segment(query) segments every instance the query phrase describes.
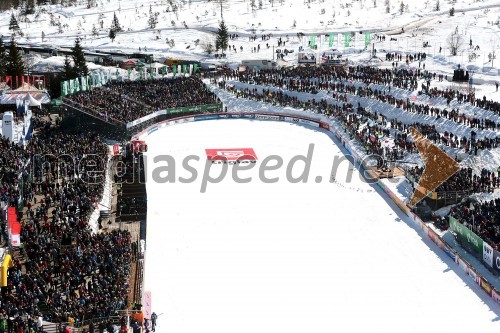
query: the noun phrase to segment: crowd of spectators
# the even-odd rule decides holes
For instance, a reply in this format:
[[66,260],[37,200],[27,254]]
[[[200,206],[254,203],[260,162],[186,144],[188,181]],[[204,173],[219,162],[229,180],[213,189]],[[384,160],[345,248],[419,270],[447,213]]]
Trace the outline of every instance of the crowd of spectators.
[[133,81],[117,82],[109,82],[105,86],[88,91],[84,91],[65,97],[70,101],[77,104],[77,107],[87,108],[113,119],[126,123],[130,122],[156,111],[172,108],[203,105],[217,103],[219,98],[208,89],[198,77],[179,77],[177,78],[167,78],[156,80]]
[[[405,69],[393,70],[357,66],[351,67],[347,70],[341,67],[298,67],[290,69],[263,70],[256,72],[240,72],[238,79],[242,82],[279,87],[291,91],[296,91],[316,94],[321,90],[343,93],[376,99],[380,101],[397,107],[412,113],[428,115],[438,118],[444,118],[473,128],[494,130],[500,128],[500,124],[484,117],[466,115],[457,108],[452,109],[433,107],[428,104],[411,100],[407,98],[403,99],[394,97],[391,93],[391,87],[399,86],[400,79],[410,80],[410,88],[415,88],[418,79],[429,79],[432,75],[418,71],[409,71]],[[450,91],[451,96],[461,101],[466,97],[454,91]],[[365,86],[352,84],[356,82],[363,82]],[[376,85],[383,85],[379,89]],[[403,85],[408,85],[406,81]]]
[[[431,79],[436,76],[423,71],[408,71],[404,69],[395,70],[356,66],[347,68],[337,67],[301,67],[233,73],[224,78],[230,79],[236,76],[242,82],[251,84],[276,87],[279,89],[247,88],[227,84],[224,80],[219,81],[219,87],[224,88],[240,97],[253,99],[282,106],[288,106],[310,110],[335,118],[341,122],[345,131],[362,144],[367,153],[377,154],[390,159],[400,159],[407,153],[413,153],[417,151],[409,132],[409,127],[414,127],[429,139],[439,145],[462,149],[466,152],[477,154],[479,149],[490,149],[498,147],[500,143],[500,137],[491,138],[485,137],[476,140],[477,130],[496,130],[500,125],[486,118],[467,115],[455,108],[451,109],[432,107],[425,103],[399,99],[390,94],[391,86],[402,86],[415,85],[418,79]],[[471,127],[470,136],[460,137],[450,131],[438,131],[435,125],[415,122],[409,123],[394,119],[390,121],[391,125],[387,126],[388,119],[376,112],[370,112],[358,104],[357,108],[351,104],[348,95],[372,98],[397,107],[409,112],[433,116],[437,119],[443,118]],[[469,190],[473,192],[490,192],[499,187],[499,179],[495,173],[485,169],[478,175],[473,174],[471,169],[462,169],[459,173],[440,186],[439,191],[448,191]],[[285,90],[316,94],[321,90],[327,91],[333,98],[334,102],[328,102],[324,99],[301,99]],[[409,81],[402,84],[397,79],[400,75]],[[359,81],[369,85],[355,85],[352,81]],[[383,144],[393,140],[393,145]],[[413,172],[419,175],[417,167]]]
[[[483,168],[480,173],[476,174],[472,168],[464,167],[459,170],[445,182],[439,186],[436,190],[438,192],[463,191],[469,191],[472,193],[493,193],[495,189],[500,188],[500,174]],[[407,170],[407,173],[412,177],[415,182],[418,182],[424,171],[424,168],[416,166]]]
[[[89,223],[90,216],[103,195],[105,171],[108,159],[108,149],[99,136],[91,133],[66,133],[59,127],[50,122],[39,122],[32,140],[24,147],[0,140],[0,154],[8,162],[0,167],[1,203],[3,207],[10,206],[18,207],[18,219],[21,223],[21,247],[19,252],[13,256],[13,267],[9,269],[8,285],[2,291],[0,298],[0,328],[4,327],[3,332],[41,332],[43,321],[80,323],[86,319],[109,316],[126,307],[128,299],[128,284],[131,254],[131,234],[127,231],[115,231],[108,233],[94,233]],[[7,241],[5,221],[1,221],[3,241]]]
[[465,226],[474,232],[491,246],[498,251],[500,251],[500,199],[497,198],[489,201],[481,202],[475,202],[468,200],[465,202],[453,207],[450,211],[449,215],[455,218]]

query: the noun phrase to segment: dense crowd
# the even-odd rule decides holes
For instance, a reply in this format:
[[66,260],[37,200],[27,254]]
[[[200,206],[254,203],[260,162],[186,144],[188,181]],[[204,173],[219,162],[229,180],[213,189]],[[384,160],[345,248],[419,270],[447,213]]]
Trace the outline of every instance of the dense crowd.
[[[408,98],[404,99],[394,97],[391,93],[391,87],[398,86],[403,82],[401,88],[409,84],[412,88],[416,88],[417,80],[422,79],[429,80],[433,75],[419,71],[393,70],[357,66],[346,69],[339,67],[299,67],[291,69],[262,70],[257,72],[241,72],[237,78],[242,82],[279,87],[291,91],[296,91],[316,94],[320,90],[330,91],[372,98],[397,107],[412,113],[428,115],[438,118],[444,118],[470,127],[482,129],[493,129],[500,128],[500,124],[486,118],[475,116],[469,116],[463,113],[457,108],[452,109],[433,107],[426,103],[419,103]],[[459,101],[465,100],[464,96],[458,92],[449,91],[452,95]],[[400,81],[400,77],[409,81]],[[364,84],[353,84],[360,81]]]
[[455,218],[474,232],[495,249],[500,251],[500,199],[496,199],[484,202],[472,202],[469,200],[452,208],[449,215]]
[[[362,144],[367,153],[377,154],[390,159],[400,159],[407,153],[416,153],[416,148],[409,133],[409,128],[414,127],[436,144],[461,149],[466,152],[477,154],[479,149],[491,149],[500,146],[500,136],[491,138],[484,136],[477,138],[477,133],[482,130],[496,130],[500,124],[482,116],[471,116],[462,112],[457,108],[448,109],[430,106],[426,103],[407,98],[403,99],[397,98],[391,94],[391,87],[395,86],[405,89],[415,88],[418,80],[428,80],[435,79],[436,74],[418,70],[396,69],[382,69],[370,67],[354,66],[356,67],[300,67],[225,74],[225,79],[236,79],[245,83],[274,87],[278,89],[248,88],[226,84],[225,80],[219,81],[219,86],[233,93],[238,97],[248,98],[283,106],[288,106],[310,110],[335,118],[341,122],[345,131]],[[402,109],[407,112],[445,119],[470,127],[469,135],[461,137],[450,131],[439,131],[434,124],[403,121],[392,118],[388,127],[389,120],[382,115],[364,108],[358,104],[355,108],[350,102],[350,95],[370,98]],[[480,175],[472,174],[472,170],[464,169],[440,187],[441,191],[469,190],[473,192],[490,192],[499,187],[498,176],[493,172],[484,169]],[[333,101],[317,98],[299,99],[292,91],[316,94],[321,90],[326,91]],[[453,97],[463,102],[466,97],[457,95]]]
[[[468,191],[471,193],[492,193],[496,189],[500,188],[500,174],[483,168],[479,174],[475,174],[472,168],[461,168],[461,169],[436,189],[437,192],[464,191]],[[415,167],[406,171],[411,176],[417,183],[425,170],[421,167]]]
[[201,80],[195,77],[179,77],[174,79],[168,78],[156,80],[133,81],[119,82],[109,82],[105,86],[73,95],[66,96],[68,100],[77,104],[77,107],[88,108],[106,116],[127,123],[147,115],[153,112],[166,109],[179,107],[204,105],[218,102],[217,96],[207,89]]
[[[22,209],[18,211],[18,219],[21,223],[21,253],[13,256],[14,266],[9,269],[8,286],[2,290],[0,301],[0,330],[5,325],[3,332],[42,331],[41,319],[53,322],[67,322],[73,320],[77,323],[90,318],[109,316],[126,307],[127,302],[129,271],[131,256],[131,234],[125,230],[96,234],[91,231],[89,219],[103,193],[108,148],[97,135],[89,133],[65,133],[58,127],[46,121],[40,124],[35,135],[25,148],[2,140],[0,148],[1,156],[6,157],[9,162],[0,169],[1,200],[3,206],[15,206]],[[5,220],[2,224],[2,236],[7,240]]]

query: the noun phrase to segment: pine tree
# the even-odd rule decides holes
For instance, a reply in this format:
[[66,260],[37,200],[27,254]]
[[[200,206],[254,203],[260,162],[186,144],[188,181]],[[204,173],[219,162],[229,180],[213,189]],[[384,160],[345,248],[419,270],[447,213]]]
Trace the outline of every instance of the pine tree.
[[92,34],[95,38],[96,37],[98,36],[98,31],[94,23],[92,30]]
[[440,11],[440,2],[441,1],[437,0],[435,6],[435,11]]
[[152,10],[152,6],[150,5],[149,15],[148,24],[149,28],[154,30],[158,22],[157,20],[157,16]]
[[42,42],[46,41],[45,40],[45,35],[44,31],[42,31],[41,36]]
[[108,36],[109,36],[109,37],[112,41],[113,43],[116,37],[116,33],[114,29],[112,28],[110,28]]
[[400,5],[400,14],[402,15],[404,12],[405,6],[403,2],[401,2]]
[[20,28],[16,18],[15,17],[13,13],[11,15],[9,26],[9,30],[13,31],[14,33],[20,30]]
[[9,53],[7,57],[7,75],[16,76],[22,76],[24,73],[24,65],[21,53],[15,41],[14,37],[12,37],[9,48]]
[[27,15],[34,14],[35,12],[35,0],[27,0],[25,3],[24,13],[22,14]]
[[219,50],[223,51],[227,49],[228,45],[228,33],[227,28],[225,25],[224,21],[222,20],[219,27],[217,34],[216,41],[216,49]]
[[3,40],[0,36],[0,77],[2,77],[6,75],[7,61],[7,51],[5,48],[3,41]]
[[111,27],[115,32],[116,33],[121,32],[123,31],[117,17],[115,12],[114,15]]
[[250,0],[250,5],[252,12],[256,12],[255,11],[257,7],[255,0]]
[[85,58],[83,49],[80,43],[80,39],[78,37],[75,41],[74,47],[72,49],[73,53],[72,56],[74,64],[74,72],[76,76],[76,77],[87,76],[89,73]]
[[71,63],[71,61],[68,55],[65,56],[64,67],[64,72],[63,77],[64,75],[64,80],[68,80],[76,78],[75,74],[74,73],[74,69]]

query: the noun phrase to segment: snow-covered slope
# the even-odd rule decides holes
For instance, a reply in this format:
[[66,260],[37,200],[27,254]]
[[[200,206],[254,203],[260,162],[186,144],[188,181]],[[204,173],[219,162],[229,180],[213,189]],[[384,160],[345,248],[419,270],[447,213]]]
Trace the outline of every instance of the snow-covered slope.
[[[460,63],[477,68],[480,73],[475,76],[476,83],[493,82],[498,74],[495,62],[488,64],[488,54],[500,48],[500,3],[495,0],[466,0],[440,1],[440,11],[435,10],[437,0],[417,1],[349,0],[344,2],[320,0],[276,0],[272,1],[246,0],[223,0],[223,17],[230,32],[241,36],[228,42],[238,50],[228,52],[227,61],[236,63],[244,59],[272,59],[274,45],[277,49],[277,38],[282,36],[286,48],[296,50],[286,60],[295,62],[299,45],[307,45],[308,37],[298,39],[297,32],[312,35],[351,32],[372,32],[372,41],[378,50],[396,50],[429,53],[427,69],[451,72],[452,65]],[[87,8],[87,1],[81,1],[78,5],[64,8],[60,6],[42,6],[24,22],[19,18],[24,37],[20,38],[20,42],[54,44],[71,47],[76,37],[82,37],[84,47],[89,49],[142,51],[146,50],[160,57],[171,57],[193,59],[207,58],[201,44],[215,40],[214,33],[221,19],[220,1],[196,0],[182,1],[172,0],[96,0],[97,7]],[[456,57],[450,57],[446,37],[457,29],[463,35],[464,44]],[[360,42],[346,50],[342,45],[338,48],[354,60],[364,60],[370,57],[369,52],[351,54],[365,48],[360,34]],[[108,34],[115,13],[124,31],[112,42]],[[0,35],[9,36],[9,19],[12,12],[1,12],[0,17]],[[152,12],[158,13],[158,23],[153,30],[148,25],[150,5]],[[379,42],[376,37],[377,32],[386,33],[387,39]],[[251,51],[260,43],[261,49],[257,54]],[[260,39],[263,34],[272,34],[269,40]],[[328,47],[327,43],[318,42],[320,49]],[[257,41],[249,41],[248,36],[257,35]],[[456,14],[450,18],[449,11],[453,7]],[[471,38],[474,48],[470,50],[469,45]],[[423,42],[428,42],[429,46],[424,48]],[[473,50],[477,44],[480,50]],[[255,10],[250,6],[255,2]],[[404,6],[401,13],[401,2]],[[175,41],[167,45],[167,41]]]

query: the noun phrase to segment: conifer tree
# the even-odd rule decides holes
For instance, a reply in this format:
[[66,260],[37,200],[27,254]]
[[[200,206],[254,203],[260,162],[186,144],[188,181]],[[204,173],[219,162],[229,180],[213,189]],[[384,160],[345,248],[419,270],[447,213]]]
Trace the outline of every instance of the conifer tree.
[[24,73],[24,64],[21,53],[15,41],[14,37],[12,37],[9,48],[9,52],[7,58],[7,75],[16,76],[22,76]]
[[6,75],[7,63],[7,51],[3,42],[3,40],[0,36],[0,77],[2,77]]
[[108,36],[109,36],[109,37],[112,41],[113,43],[116,37],[116,33],[114,29],[112,28],[110,28]]
[[123,31],[118,20],[118,19],[115,12],[114,15],[112,23],[111,28],[116,33],[121,32]]
[[83,49],[80,43],[80,39],[78,37],[75,41],[74,47],[72,49],[73,52],[72,56],[74,64],[74,72],[76,76],[76,77],[87,76],[89,73],[85,58]]
[[223,51],[227,49],[228,45],[228,33],[227,28],[225,25],[224,21],[222,20],[219,27],[217,34],[216,41],[216,49],[219,50]]
[[157,24],[158,23],[156,14],[152,11],[152,6],[150,5],[149,15],[148,24],[148,25],[150,29],[155,29],[155,28]]
[[9,30],[16,32],[20,30],[20,28],[18,22],[13,13],[11,15],[9,26]]
[[65,56],[64,67],[64,80],[68,80],[73,79],[77,76],[74,75],[74,69],[71,63],[71,61],[68,55]]

